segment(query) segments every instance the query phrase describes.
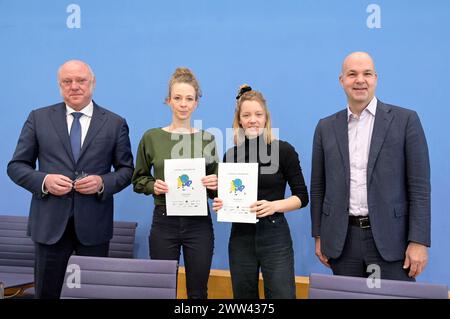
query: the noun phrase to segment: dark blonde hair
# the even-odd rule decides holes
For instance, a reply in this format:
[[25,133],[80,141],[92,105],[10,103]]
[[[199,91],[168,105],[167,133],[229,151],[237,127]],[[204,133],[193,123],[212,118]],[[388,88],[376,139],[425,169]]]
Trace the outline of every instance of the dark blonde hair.
[[201,91],[200,86],[195,76],[192,71],[188,68],[184,67],[178,67],[172,75],[169,81],[168,90],[168,95],[166,98],[166,103],[170,98],[173,85],[177,83],[185,83],[191,85],[194,89],[196,93],[195,99],[197,100],[202,96],[202,92]]
[[265,112],[266,120],[263,134],[264,140],[266,144],[270,144],[274,139],[272,132],[270,114],[264,97],[261,92],[253,90],[248,84],[244,84],[240,86],[238,93],[236,97],[236,104],[233,122],[234,143],[237,145],[241,144],[244,140],[244,133],[241,125],[240,124],[240,117],[241,109],[243,102],[248,101],[257,101],[261,105]]

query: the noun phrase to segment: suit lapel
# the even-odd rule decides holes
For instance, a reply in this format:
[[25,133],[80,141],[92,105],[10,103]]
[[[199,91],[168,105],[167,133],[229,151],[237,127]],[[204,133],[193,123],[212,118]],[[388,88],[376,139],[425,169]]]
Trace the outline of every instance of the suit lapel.
[[66,115],[66,108],[63,102],[52,109],[51,116],[51,121],[62,143],[64,148],[72,162],[74,163],[73,155],[72,153],[69,135],[68,130]]
[[87,134],[84,141],[80,152],[79,160],[80,162],[80,160],[92,141],[97,135],[99,131],[105,123],[106,121],[105,111],[99,108],[99,106],[94,103],[93,102],[94,107],[93,109],[93,113]]
[[367,184],[369,184],[377,158],[382,146],[389,128],[390,124],[392,120],[393,116],[391,112],[391,108],[382,103],[383,102],[378,101],[377,108],[370,147],[367,168]]
[[334,120],[334,129],[337,142],[341,155],[343,163],[343,166],[345,170],[346,182],[347,188],[349,187],[350,177],[349,155],[348,136],[348,128],[347,111],[346,109],[337,114]]

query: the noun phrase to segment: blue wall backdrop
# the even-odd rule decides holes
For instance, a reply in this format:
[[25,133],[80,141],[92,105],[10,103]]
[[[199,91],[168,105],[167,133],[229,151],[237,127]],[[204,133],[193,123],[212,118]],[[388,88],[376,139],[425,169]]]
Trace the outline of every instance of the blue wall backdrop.
[[[202,128],[216,128],[222,131],[231,126],[236,90],[241,83],[248,83],[265,94],[281,139],[291,142],[299,152],[306,181],[310,182],[312,135],[319,119],[345,107],[345,96],[338,82],[342,59],[353,50],[369,51],[375,60],[379,78],[377,96],[383,101],[417,110],[428,138],[432,169],[432,245],[429,264],[419,281],[450,283],[449,253],[450,207],[449,201],[450,179],[450,124],[450,111],[448,93],[450,89],[450,2],[446,0],[423,1],[347,0],[238,1],[176,0],[161,1],[51,0],[34,1],[14,0],[0,0],[0,137],[0,214],[28,215],[30,194],[12,183],[6,175],[6,166],[12,155],[23,123],[31,110],[61,101],[56,78],[57,68],[66,60],[75,58],[84,60],[92,66],[97,78],[95,101],[126,118],[130,127],[130,136],[134,154],[141,136],[148,128],[167,125],[170,120],[170,109],[163,104],[169,77],[177,66],[189,66],[198,77],[205,94],[193,119],[202,120]],[[115,197],[115,219],[139,222],[137,237],[137,257],[148,258],[147,238],[152,217],[153,198],[135,194],[129,187]],[[297,275],[306,275],[312,272],[329,272],[315,259],[313,241],[310,235],[309,207],[287,214],[294,242]],[[213,268],[228,269],[227,247],[230,225],[214,222],[216,240]],[[224,134],[217,135],[222,153],[227,142]]]

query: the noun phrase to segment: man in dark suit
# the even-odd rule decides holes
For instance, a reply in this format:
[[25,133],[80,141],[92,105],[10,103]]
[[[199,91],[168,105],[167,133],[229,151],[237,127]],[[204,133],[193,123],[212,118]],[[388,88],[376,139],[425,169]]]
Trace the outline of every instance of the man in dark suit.
[[372,58],[365,52],[353,52],[344,61],[339,79],[347,97],[347,108],[319,121],[314,135],[311,184],[311,206],[312,234],[316,242],[315,252],[322,263],[331,268],[335,275],[357,276],[399,280],[412,280],[424,270],[428,257],[427,249],[430,245],[430,172],[428,150],[424,132],[416,112],[383,103],[374,96],[378,78]]
[[[79,255],[98,256],[107,256],[113,229],[113,195],[130,184],[133,171],[133,162],[127,124],[123,118],[99,106],[91,100],[95,84],[95,77],[90,67],[82,61],[72,60],[63,64],[58,71],[58,81],[64,102],[32,111],[24,125],[14,155],[8,166],[8,174],[12,180],[32,193],[28,228],[28,232],[35,244],[35,290],[37,298],[59,298],[69,257],[74,252]],[[40,165],[36,170],[36,159]]]

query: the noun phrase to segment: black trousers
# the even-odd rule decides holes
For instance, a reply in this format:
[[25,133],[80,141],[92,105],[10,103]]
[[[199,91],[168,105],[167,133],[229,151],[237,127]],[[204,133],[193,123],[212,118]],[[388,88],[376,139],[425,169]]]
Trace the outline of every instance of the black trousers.
[[375,276],[376,278],[383,279],[410,281],[416,281],[408,276],[409,269],[403,269],[403,260],[389,262],[384,260],[378,251],[372,233],[371,228],[364,229],[354,225],[349,225],[343,251],[340,257],[336,259],[330,259],[329,262],[334,275],[362,277]]
[[187,295],[189,299],[207,299],[207,286],[212,259],[214,246],[214,239],[212,221],[210,215],[206,216],[167,216],[165,205],[156,205],[153,214],[153,220],[149,239],[150,259],[176,260],[179,261],[182,247],[186,274],[186,281]]
[[295,282],[294,255],[289,227],[284,214],[280,213],[275,213],[274,215],[259,219],[259,222],[255,224],[233,223],[229,243],[229,260],[233,291],[233,295],[235,299],[259,299],[259,293],[258,286],[259,278],[259,271],[261,270],[264,282],[264,294],[266,299],[296,299]]
[[69,258],[73,253],[84,256],[93,256],[104,257],[108,256],[109,246],[109,241],[98,245],[86,246],[80,243],[75,232],[73,216],[69,220],[64,233],[60,240],[56,244],[48,245],[39,243],[35,243],[35,298],[42,299],[56,299],[60,298],[62,288]]

